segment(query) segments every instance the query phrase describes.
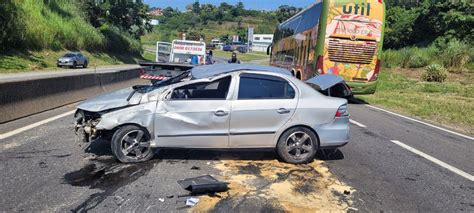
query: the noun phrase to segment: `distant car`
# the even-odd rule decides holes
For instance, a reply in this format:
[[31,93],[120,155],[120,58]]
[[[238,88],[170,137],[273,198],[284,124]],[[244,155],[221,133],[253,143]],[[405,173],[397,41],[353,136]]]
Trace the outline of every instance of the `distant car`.
[[57,60],[57,66],[60,67],[64,67],[66,66],[72,68],[77,68],[78,66],[82,66],[83,68],[87,68],[89,60],[81,53],[75,52],[69,52],[71,53],[67,53],[62,57]]
[[349,139],[349,113],[347,109],[347,100],[325,96],[302,81],[292,76],[288,70],[282,68],[244,64],[217,64],[196,67],[177,76],[153,85],[133,87],[94,97],[79,104],[75,115],[76,131],[88,141],[92,141],[100,136],[110,139],[113,154],[123,163],[141,162],[151,159],[154,154],[153,148],[200,148],[217,149],[270,148],[275,149],[280,157],[286,162],[298,164],[312,161],[318,149],[332,149],[346,144]]
[[206,49],[211,50],[215,50],[216,49],[216,45],[214,44],[206,44]]
[[247,53],[248,51],[248,50],[247,46],[241,45],[242,46],[238,46],[236,50],[241,53]]
[[226,44],[228,45],[224,45],[223,47],[223,51],[234,51],[232,49],[232,45]]

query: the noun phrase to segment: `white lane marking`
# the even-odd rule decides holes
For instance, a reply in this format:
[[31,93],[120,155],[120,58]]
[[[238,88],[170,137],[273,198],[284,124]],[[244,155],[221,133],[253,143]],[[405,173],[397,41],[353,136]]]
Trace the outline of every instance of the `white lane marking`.
[[434,128],[450,133],[467,139],[474,140],[474,137],[472,137],[459,133],[453,131],[440,127],[421,121],[405,116],[377,107],[371,105],[365,104],[365,106],[385,112],[393,115],[407,119],[427,126]]
[[391,140],[391,142],[396,144],[430,161],[461,176],[471,181],[474,181],[474,176],[471,175],[459,169],[454,167],[435,158],[425,153],[420,151],[401,142],[396,140]]
[[358,122],[354,120],[350,119],[350,121],[349,119],[350,123],[354,124],[362,128],[367,128],[367,126]]
[[16,135],[23,132],[34,128],[39,126],[53,121],[64,117],[72,114],[76,111],[74,110],[49,118],[35,123],[34,123],[20,128],[3,134],[0,134],[0,140]]

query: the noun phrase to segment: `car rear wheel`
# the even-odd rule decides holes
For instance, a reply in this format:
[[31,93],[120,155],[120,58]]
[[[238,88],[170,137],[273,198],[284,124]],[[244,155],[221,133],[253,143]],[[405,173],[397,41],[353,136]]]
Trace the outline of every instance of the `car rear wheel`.
[[277,151],[279,156],[286,162],[296,164],[300,164],[307,163],[313,160],[317,151],[318,147],[318,141],[317,137],[314,132],[307,128],[303,127],[295,127],[290,129],[283,133],[278,142],[277,147]]
[[119,128],[112,137],[111,144],[111,148],[113,153],[120,162],[125,163],[134,163],[147,161],[151,159],[154,154],[153,150],[150,146],[150,138],[148,133],[143,129],[139,127],[130,125]]

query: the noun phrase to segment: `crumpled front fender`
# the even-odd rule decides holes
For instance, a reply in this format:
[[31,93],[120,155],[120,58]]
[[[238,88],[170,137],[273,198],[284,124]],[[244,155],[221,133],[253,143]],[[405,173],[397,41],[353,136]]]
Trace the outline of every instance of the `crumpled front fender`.
[[156,102],[147,103],[133,106],[107,113],[102,115],[100,122],[96,125],[97,130],[111,130],[117,127],[121,126],[125,124],[133,124],[141,126],[147,129],[153,139],[154,138],[153,134],[154,124],[154,115],[156,107]]

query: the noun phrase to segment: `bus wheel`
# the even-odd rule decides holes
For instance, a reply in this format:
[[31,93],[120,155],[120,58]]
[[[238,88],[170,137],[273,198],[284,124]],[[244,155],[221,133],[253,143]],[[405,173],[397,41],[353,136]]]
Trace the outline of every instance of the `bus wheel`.
[[301,72],[297,72],[296,77],[297,78],[301,80],[302,79],[301,76]]

